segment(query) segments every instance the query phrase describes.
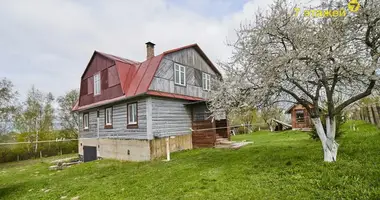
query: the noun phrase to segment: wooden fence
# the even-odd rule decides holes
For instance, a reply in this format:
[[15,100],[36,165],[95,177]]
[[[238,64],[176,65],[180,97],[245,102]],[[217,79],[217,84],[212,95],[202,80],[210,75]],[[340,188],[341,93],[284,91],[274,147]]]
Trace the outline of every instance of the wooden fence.
[[351,117],[352,119],[359,120],[363,120],[367,122],[375,125],[378,127],[380,127],[380,115],[379,113],[380,109],[380,105],[376,104],[372,104],[374,105],[370,105],[362,107],[361,107],[353,111],[353,115]]

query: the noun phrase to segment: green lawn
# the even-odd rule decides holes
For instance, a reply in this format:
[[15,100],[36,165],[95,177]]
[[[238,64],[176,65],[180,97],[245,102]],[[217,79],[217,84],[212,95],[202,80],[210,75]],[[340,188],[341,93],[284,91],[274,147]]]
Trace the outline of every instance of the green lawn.
[[380,131],[374,127],[357,121],[359,129],[357,132],[349,131],[349,123],[343,127],[347,132],[339,141],[338,163],[324,163],[320,143],[309,139],[307,133],[291,131],[279,133],[259,132],[248,135],[233,136],[233,140],[249,140],[255,143],[237,150],[219,149],[199,149],[176,153],[172,154],[172,161],[168,162],[159,161],[140,163],[132,163],[109,160],[95,161],[74,166],[61,171],[48,171],[48,161],[27,161],[14,164],[6,164],[0,165],[0,199],[59,199],[65,195],[67,200],[78,195],[82,199],[212,199],[380,199]]

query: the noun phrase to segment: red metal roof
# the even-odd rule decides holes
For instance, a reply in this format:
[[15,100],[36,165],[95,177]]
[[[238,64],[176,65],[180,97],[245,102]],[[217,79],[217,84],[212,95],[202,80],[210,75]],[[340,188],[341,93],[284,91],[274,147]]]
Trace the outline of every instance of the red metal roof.
[[[119,77],[122,84],[122,88],[125,96],[130,97],[148,92],[148,89],[151,83],[161,61],[164,56],[168,54],[182,50],[188,48],[194,48],[202,57],[213,69],[217,74],[221,76],[221,74],[218,70],[207,57],[197,44],[192,44],[186,46],[166,51],[159,55],[153,57],[141,63],[116,56],[108,54],[102,53],[102,55],[106,56],[111,59],[115,60],[116,65],[119,73]],[[177,98],[174,95],[173,98]]]
[[[146,94],[150,95],[159,96],[182,99],[191,100],[204,100],[201,98],[188,96],[176,94],[154,91],[149,91],[149,87],[152,81],[160,63],[162,59],[165,55],[189,48],[194,48],[206,62],[214,70],[217,75],[221,76],[221,74],[217,68],[213,64],[197,44],[193,44],[166,51],[145,61],[141,63],[120,57],[96,51],[94,52],[104,56],[114,61],[118,71],[120,83],[125,97],[128,98],[138,95]],[[72,109],[74,110],[83,109],[77,105]]]

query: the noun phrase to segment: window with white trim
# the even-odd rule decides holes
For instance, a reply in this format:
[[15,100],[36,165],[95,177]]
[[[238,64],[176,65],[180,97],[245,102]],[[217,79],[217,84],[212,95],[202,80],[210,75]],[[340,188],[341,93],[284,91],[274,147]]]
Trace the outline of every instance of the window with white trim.
[[202,80],[203,90],[205,90],[210,91],[211,89],[211,78],[210,74],[204,73],[202,73]]
[[137,124],[137,103],[130,103],[132,104],[128,104],[127,111],[128,109],[128,125],[135,124]]
[[183,66],[179,64],[175,63],[174,66],[174,76],[175,84],[182,85],[182,86],[186,86],[186,76],[185,72],[186,74],[185,66]]
[[100,73],[98,73],[94,75],[94,95],[99,95],[101,92],[101,80]]
[[88,130],[89,128],[89,114],[87,113],[85,114],[83,114],[83,128],[84,130]]
[[108,108],[106,108],[105,111],[105,125],[108,126],[112,125],[112,107]]

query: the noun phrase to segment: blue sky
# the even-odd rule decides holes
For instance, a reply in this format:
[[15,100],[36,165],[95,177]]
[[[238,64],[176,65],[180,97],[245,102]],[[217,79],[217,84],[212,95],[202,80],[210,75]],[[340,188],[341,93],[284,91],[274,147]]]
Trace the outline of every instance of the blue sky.
[[9,0],[2,2],[0,9],[0,60],[0,78],[6,77],[12,81],[19,92],[21,101],[25,96],[26,92],[34,85],[43,92],[52,92],[55,97],[63,94],[70,89],[79,88],[80,78],[94,50],[98,50],[134,60],[143,61],[145,57],[145,42],[151,41],[156,44],[156,55],[166,50],[197,42],[215,64],[219,60],[227,60],[231,53],[231,49],[226,46],[226,40],[235,40],[234,31],[239,25],[242,20],[251,19],[259,7],[263,7],[270,2],[263,0],[250,1],[246,0],[159,0],[117,1],[85,0],[81,1],[73,0],[38,0],[34,1],[24,0]]

